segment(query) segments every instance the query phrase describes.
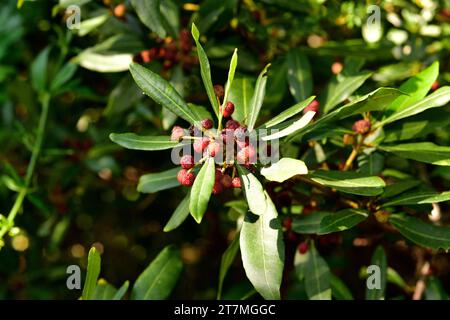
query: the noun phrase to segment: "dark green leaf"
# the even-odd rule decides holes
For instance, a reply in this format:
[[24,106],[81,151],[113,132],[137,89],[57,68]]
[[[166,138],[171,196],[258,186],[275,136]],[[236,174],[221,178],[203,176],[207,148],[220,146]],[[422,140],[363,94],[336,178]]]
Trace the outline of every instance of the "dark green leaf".
[[112,141],[125,148],[135,150],[141,150],[150,151],[171,149],[181,144],[177,141],[171,141],[169,136],[140,136],[133,133],[129,133],[117,134],[113,133],[109,135]]
[[422,183],[418,180],[404,180],[386,186],[384,193],[382,195],[383,198],[387,198],[395,196],[404,192],[417,186]]
[[164,22],[165,18],[162,16],[160,8],[160,0],[130,0],[139,18],[148,28],[156,33],[161,38],[166,38],[166,31],[164,27]]
[[295,218],[292,223],[292,230],[297,233],[304,234],[325,234],[347,230],[355,226],[366,219],[369,215],[366,211],[358,209],[346,209],[335,212],[329,212],[319,211],[312,214]]
[[300,112],[306,107],[314,100],[315,96],[312,96],[307,99],[298,103],[291,107],[285,110],[278,115],[273,118],[265,123],[262,127],[268,128],[272,127],[294,116]]
[[331,272],[330,275],[330,285],[333,297],[338,300],[354,300],[353,296],[351,292],[344,282],[339,278],[333,274]]
[[189,210],[190,196],[190,191],[180,203],[171,217],[164,228],[163,232],[168,232],[173,230],[180,226],[188,216],[190,212]]
[[381,194],[386,183],[379,177],[375,176],[369,176],[361,173],[355,172],[329,171],[316,171],[310,174],[311,179],[316,182],[335,189],[342,192],[368,196],[373,196]]
[[441,227],[426,223],[418,218],[402,214],[393,214],[389,216],[389,222],[405,237],[415,243],[422,246],[435,249],[443,248],[445,250],[450,249],[450,227]]
[[287,80],[289,84],[289,88],[291,93],[294,97],[297,102],[304,100],[312,94],[312,87],[313,87],[311,70],[309,62],[307,56],[298,48],[293,48],[288,52],[287,57],[288,71],[287,76]]
[[163,190],[168,189],[175,187],[180,186],[180,185],[177,179],[177,175],[180,169],[178,168],[174,168],[163,172],[147,174],[140,177],[139,182],[137,189],[139,192],[146,193],[152,193]]
[[132,300],[163,300],[169,297],[170,294],[177,282],[183,267],[179,250],[172,246],[166,246],[142,273],[137,279],[132,290]]
[[316,249],[312,241],[310,248],[307,253],[309,257],[305,266],[305,286],[306,292],[310,300],[331,300],[330,275],[330,271],[328,266],[326,262],[320,255]]
[[368,155],[366,154],[361,155],[358,159],[359,172],[369,175],[378,175],[383,171],[384,167],[384,157],[381,153],[373,152]]
[[248,118],[252,96],[254,95],[253,79],[246,77],[235,78],[231,86],[229,96],[229,100],[235,104],[235,111],[233,115],[233,119],[240,122],[245,122]]
[[248,132],[253,130],[257,120],[262,104],[264,100],[266,83],[267,81],[267,72],[270,65],[269,63],[261,72],[256,82],[255,89],[252,99],[251,99],[249,112],[247,120]]
[[50,86],[50,90],[53,92],[59,89],[68,81],[72,78],[75,73],[77,69],[77,65],[74,63],[68,62],[60,69],[54,78],[51,82]]
[[384,207],[394,206],[409,205],[413,205],[420,204],[435,203],[442,202],[450,200],[450,191],[447,191],[440,193],[433,191],[412,190],[412,191],[402,194],[399,197],[392,199],[381,206]]
[[430,163],[436,165],[446,166],[450,166],[450,147],[444,146],[439,146],[433,143],[429,142],[419,142],[415,143],[411,143],[401,144],[390,146],[378,146],[381,150],[393,153],[398,156],[403,158],[410,159],[422,162]]
[[441,282],[437,277],[433,276],[432,276],[427,279],[427,282],[425,292],[425,299],[428,300],[447,300],[449,299],[449,295],[445,292],[444,288]]
[[214,158],[208,157],[197,176],[192,187],[189,206],[191,214],[198,223],[200,223],[202,219],[205,212],[206,212],[213,188],[215,180],[215,165]]
[[239,245],[240,241],[239,242],[240,235],[238,232],[235,236],[235,237],[231,243],[222,256],[219,274],[219,283],[218,288],[217,299],[220,300],[222,295],[223,283],[225,279],[227,273],[232,264],[235,259],[236,256],[239,249]]
[[371,72],[360,72],[362,73],[349,76],[343,76],[339,77],[339,82],[338,80],[331,82],[326,91],[326,98],[323,102],[324,106],[323,107],[324,113],[327,113],[336,107],[340,103],[347,99],[354,92],[371,76]]
[[130,66],[131,73],[136,82],[141,89],[156,102],[167,108],[180,117],[191,123],[197,124],[202,119],[198,119],[182,98],[176,91],[170,83],[157,74],[133,62]]
[[50,47],[47,47],[43,50],[42,50],[32,63],[31,66],[31,79],[34,89],[39,92],[44,92],[47,88],[47,76],[48,78],[47,72],[48,60],[50,51]]
[[200,65],[201,76],[209,99],[212,107],[217,117],[219,117],[219,103],[218,99],[215,94],[211,77],[211,73],[209,61],[207,56],[203,48],[200,43],[199,38],[200,35],[198,29],[193,22],[191,32],[197,47],[197,51]]

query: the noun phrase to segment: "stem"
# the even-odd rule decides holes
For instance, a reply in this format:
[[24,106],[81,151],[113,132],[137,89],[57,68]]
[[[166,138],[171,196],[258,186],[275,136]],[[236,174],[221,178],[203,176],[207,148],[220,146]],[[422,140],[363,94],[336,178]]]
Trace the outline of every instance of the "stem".
[[359,145],[354,148],[353,149],[350,155],[346,161],[344,166],[343,171],[347,171],[351,167],[354,160],[357,156],[359,153],[360,148]]
[[0,241],[6,233],[11,229],[14,224],[15,218],[21,208],[29,187],[31,183],[36,165],[41,149],[47,120],[48,116],[50,97],[49,93],[44,93],[40,99],[42,109],[39,121],[36,140],[34,146],[32,150],[32,154],[29,165],[28,165],[25,178],[25,183],[18,195],[7,217],[7,224],[3,226],[0,230]]

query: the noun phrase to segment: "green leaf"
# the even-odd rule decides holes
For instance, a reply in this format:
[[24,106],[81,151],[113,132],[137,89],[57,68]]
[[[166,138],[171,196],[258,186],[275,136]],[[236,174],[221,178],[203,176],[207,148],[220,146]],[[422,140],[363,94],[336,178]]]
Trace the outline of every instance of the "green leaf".
[[300,138],[305,134],[316,129],[323,127],[323,125],[333,121],[338,121],[357,114],[362,114],[366,112],[382,110],[395,99],[404,94],[400,91],[392,88],[378,88],[372,92],[345,105],[340,107],[326,115],[321,117],[307,127],[296,137]]
[[97,284],[96,286],[93,294],[91,300],[112,300],[117,291],[117,289],[113,286],[105,281],[104,279],[100,279]]
[[361,155],[358,159],[359,172],[369,175],[379,175],[382,171],[384,167],[384,156],[381,154],[377,152],[373,152],[368,155],[366,154]]
[[224,104],[228,101],[230,90],[234,79],[235,72],[237,65],[238,61],[237,48],[236,48],[233,53],[230,63],[228,74],[228,79],[225,87],[224,100],[223,98]]
[[250,172],[245,169],[241,166],[237,165],[238,170],[242,183],[243,189],[245,194],[249,209],[253,214],[257,215],[261,215],[265,213],[267,209],[266,197],[263,186],[255,176]]
[[43,50],[42,50],[32,63],[31,66],[31,81],[33,86],[36,91],[41,92],[45,91],[47,88],[47,76],[48,78],[47,72],[48,60],[50,51],[50,47],[47,47]]
[[209,99],[212,107],[217,117],[219,117],[219,102],[215,94],[212,81],[209,61],[205,52],[199,41],[199,32],[197,28],[193,22],[191,32],[197,47],[197,52],[199,60],[200,66],[201,76]]
[[54,92],[55,91],[61,88],[66,82],[72,78],[77,69],[77,65],[73,63],[69,62],[68,62],[60,69],[54,78],[51,82],[50,87],[50,91]]
[[444,146],[439,146],[433,143],[429,142],[419,142],[415,143],[398,144],[391,146],[378,146],[378,148],[384,151],[393,153],[398,156],[403,158],[415,160],[421,162],[432,163],[430,164],[445,166],[450,166],[450,147]]
[[333,274],[331,272],[330,275],[330,285],[333,297],[338,300],[354,300],[353,296],[351,292],[344,282],[339,278]]
[[253,130],[259,114],[262,104],[264,100],[266,83],[267,81],[267,74],[270,64],[268,64],[260,73],[256,82],[255,89],[253,96],[251,100],[249,112],[247,120],[248,132]]
[[261,169],[261,173],[267,180],[273,181],[282,182],[296,175],[300,175],[307,174],[308,170],[304,162],[300,160],[289,158],[282,158],[277,162],[268,167]]
[[169,136],[140,136],[133,133],[128,133],[118,134],[112,133],[110,135],[110,139],[117,144],[125,148],[135,150],[142,150],[147,151],[162,150],[171,149],[180,145],[179,141],[171,141]]
[[153,173],[144,175],[140,177],[138,185],[137,190],[142,193],[152,193],[163,190],[169,189],[175,187],[180,186],[180,185],[177,179],[177,175],[180,169],[177,167],[172,169],[158,173]]
[[125,281],[121,287],[120,287],[112,298],[112,300],[121,300],[126,293],[128,289],[129,285],[129,281]]
[[[387,272],[387,259],[383,247],[378,246],[375,250],[371,260],[371,265],[379,266],[380,270],[380,289],[374,288],[370,289],[366,286],[366,300],[380,300],[384,299],[386,286]],[[367,280],[370,281],[370,279]]]
[[386,183],[380,177],[374,176],[369,176],[361,173],[355,172],[329,171],[316,171],[310,174],[310,178],[314,181],[321,184],[335,189],[342,192],[367,196],[373,196],[381,194]]
[[197,176],[192,187],[189,206],[191,214],[198,223],[200,223],[207,208],[215,180],[215,165],[214,158],[208,157]]
[[287,57],[288,68],[287,79],[291,93],[297,102],[305,99],[312,94],[313,83],[310,65],[307,56],[302,52],[300,48],[293,48],[288,52]]
[[99,15],[95,17],[84,20],[79,24],[78,32],[78,36],[82,37],[88,34],[92,31],[98,28],[106,22],[110,16],[107,11],[105,9],[106,13]]
[[384,112],[385,116],[390,116],[394,113],[400,112],[401,111],[422,99],[426,96],[435,80],[436,80],[439,73],[439,62],[435,61],[432,65],[408,80],[400,86],[399,90],[410,95],[400,96],[389,105]]
[[190,212],[189,210],[190,196],[190,191],[180,203],[171,217],[167,223],[163,230],[164,232],[168,232],[173,230],[180,226],[188,216]]
[[139,18],[148,28],[156,33],[161,38],[166,38],[166,31],[164,27],[164,18],[161,13],[160,6],[160,0],[130,0]]
[[284,263],[284,246],[283,237],[280,224],[277,218],[277,212],[274,205],[269,196],[265,194],[266,210],[262,215],[258,216],[251,213],[247,213],[242,226],[240,237],[240,245],[242,260],[247,277],[261,296],[266,299],[280,300],[280,287],[282,278]]
[[429,224],[418,218],[403,214],[393,214],[389,216],[389,222],[405,237],[418,245],[434,249],[437,249],[441,248],[445,250],[450,249],[450,227],[442,227]]
[[331,82],[326,91],[326,98],[323,103],[323,107],[324,113],[327,113],[337,106],[338,104],[342,102],[348,98],[372,75],[370,72],[361,72],[360,74],[345,76],[341,75],[339,81],[340,82]]
[[100,254],[95,247],[92,247],[89,252],[88,257],[88,261],[87,274],[82,294],[82,300],[91,300],[93,296],[97,284],[97,280],[100,273],[101,265],[101,259]]
[[173,246],[167,246],[162,250],[137,279],[132,290],[132,294],[131,298],[134,300],[162,300],[167,299],[177,282],[183,267],[179,250]]
[[304,215],[299,216],[294,218],[292,222],[292,230],[297,233],[302,234],[315,234],[320,232],[320,226],[322,219],[333,213],[322,211],[317,211],[312,214]]
[[305,289],[308,296],[310,300],[331,300],[330,275],[331,274],[328,266],[326,262],[320,255],[316,249],[312,241],[310,248],[308,251],[309,256],[307,262],[305,266],[304,274],[305,280]]
[[265,123],[262,127],[269,128],[281,123],[282,122],[294,116],[300,112],[312,102],[315,98],[315,96],[312,96],[307,99],[298,103],[291,107],[285,110],[275,117]]
[[450,200],[450,191],[446,191],[441,193],[438,193],[434,191],[422,191],[412,190],[412,191],[405,193],[401,195],[397,198],[391,200],[382,205],[382,207],[410,205],[433,203],[448,201]]
[[430,276],[429,278],[428,276],[425,292],[425,296],[426,300],[447,300],[449,299],[449,295],[445,292],[444,288],[441,282],[438,278],[434,276]]
[[349,229],[355,226],[361,222],[367,219],[368,215],[367,211],[356,209],[345,209],[332,214],[323,217],[320,224],[320,228],[318,234],[326,234],[335,232],[342,231]]
[[404,108],[399,111],[394,113],[390,116],[378,123],[377,126],[381,126],[408,117],[418,114],[428,109],[433,108],[444,106],[450,101],[450,86],[445,86],[440,88],[434,92],[423,99],[409,106]]
[[159,104],[168,109],[180,117],[193,124],[198,124],[201,120],[196,117],[192,110],[190,110],[188,106],[181,96],[176,91],[170,83],[157,74],[149,70],[138,64],[134,63],[130,65],[131,74],[138,85],[144,92],[146,94]]
[[245,123],[249,113],[251,100],[254,94],[253,79],[246,77],[235,78],[230,88],[229,101],[233,101],[235,105],[235,110],[233,114],[233,119],[240,122]]
[[345,209],[335,212],[319,211],[309,215],[304,215],[294,218],[292,224],[292,230],[297,233],[302,234],[325,234],[347,230],[355,226],[366,219],[367,219],[368,215],[366,211],[358,209]]
[[382,198],[389,198],[395,196],[415,187],[422,183],[418,180],[404,180],[386,186],[384,193],[382,194]]
[[238,232],[235,236],[235,237],[229,246],[223,254],[221,260],[221,262],[219,274],[219,281],[218,288],[217,299],[220,300],[222,295],[223,283],[225,279],[227,273],[232,264],[235,259],[236,256],[239,249],[240,240],[239,242],[240,235]]
[[307,113],[302,116],[302,117],[285,128],[279,131],[274,133],[267,136],[263,136],[262,139],[263,141],[267,141],[281,138],[282,137],[295,133],[309,124],[315,115],[316,113],[313,111],[308,111]]
[[[275,59],[271,65],[271,71],[268,76],[266,88],[266,92],[263,103],[266,108],[279,108],[280,103],[283,99],[288,88],[286,73],[288,68],[287,63],[285,56],[280,56]],[[259,69],[259,66],[256,67]],[[245,65],[248,66],[248,64]]]

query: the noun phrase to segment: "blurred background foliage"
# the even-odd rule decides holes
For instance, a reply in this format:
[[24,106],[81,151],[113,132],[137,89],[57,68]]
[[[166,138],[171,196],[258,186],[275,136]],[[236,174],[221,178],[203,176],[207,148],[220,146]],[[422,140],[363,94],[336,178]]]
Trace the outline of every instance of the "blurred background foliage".
[[[40,111],[37,94],[30,79],[31,64],[42,50],[49,48],[48,74],[51,79],[66,61],[75,64],[67,79],[51,100],[49,118],[40,159],[22,210],[0,253],[0,298],[29,299],[77,298],[81,293],[67,290],[65,283],[67,266],[74,263],[85,267],[89,246],[94,245],[103,255],[102,277],[117,286],[129,279],[135,279],[165,245],[172,243],[180,247],[185,269],[172,298],[215,298],[220,257],[234,235],[236,212],[223,205],[228,199],[214,198],[201,226],[190,219],[177,230],[165,233],[161,230],[184,195],[179,188],[152,194],[140,194],[135,190],[141,174],[161,171],[172,167],[169,153],[122,150],[108,139],[109,133],[131,131],[143,134],[166,134],[177,120],[174,115],[142,96],[127,70],[130,59],[145,64],[171,81],[187,101],[201,105],[209,104],[201,80],[195,51],[189,30],[191,21],[198,26],[211,64],[214,83],[224,85],[229,59],[235,47],[239,50],[238,76],[254,79],[266,63],[272,62],[263,111],[266,115],[275,114],[296,101],[290,93],[287,76],[290,49],[301,48],[307,54],[312,68],[313,94],[323,92],[329,80],[362,67],[374,73],[356,92],[367,92],[379,86],[396,86],[435,60],[440,60],[440,75],[435,87],[450,83],[450,1],[414,0],[374,1],[380,8],[382,27],[369,28],[365,23],[369,1],[285,0],[213,0],[195,1],[163,0],[160,5],[166,28],[160,29],[150,26],[153,32],[136,15],[131,1],[96,0],[23,1],[4,0],[0,9],[0,213],[6,215],[13,203],[20,175],[24,177],[33,144]],[[370,261],[371,252],[360,246],[349,251],[355,231],[350,231],[339,241],[322,241],[321,251],[332,269],[345,270],[341,277],[349,279]],[[225,297],[239,298],[252,288],[239,266],[231,271]],[[405,268],[419,259],[413,251],[389,252],[392,263],[407,281],[413,277],[414,268]],[[449,116],[444,116],[434,123],[429,133],[438,144],[449,145]],[[449,290],[450,278],[448,257],[442,256],[434,285]],[[81,29],[69,30],[66,24],[70,4],[81,7]],[[445,166],[431,171],[448,189],[450,172]],[[347,282],[358,298],[364,295],[364,284],[353,280]],[[294,292],[292,298],[301,298],[303,294]]]

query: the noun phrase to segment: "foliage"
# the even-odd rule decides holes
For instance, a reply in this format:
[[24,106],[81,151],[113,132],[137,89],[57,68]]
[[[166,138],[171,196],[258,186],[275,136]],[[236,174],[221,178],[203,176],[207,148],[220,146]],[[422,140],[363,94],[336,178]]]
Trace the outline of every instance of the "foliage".
[[[397,2],[378,1],[381,23],[369,23],[366,2],[348,1],[204,0],[197,4],[176,0],[104,1],[8,1],[0,10],[4,26],[0,32],[0,140],[3,148],[0,157],[0,298],[163,299],[171,298],[244,299],[259,297],[266,299],[448,299],[450,170],[450,85],[449,57],[450,3],[438,1]],[[64,287],[67,265],[78,264],[88,269],[83,291],[71,292]],[[374,290],[366,287],[370,264],[381,268],[381,287]],[[71,30],[67,27],[74,17],[69,5],[81,5],[81,24]],[[428,273],[417,273],[426,265],[432,265]],[[128,279],[135,279],[130,293]],[[426,289],[415,283],[425,280]],[[42,289],[42,280],[51,284]]]

